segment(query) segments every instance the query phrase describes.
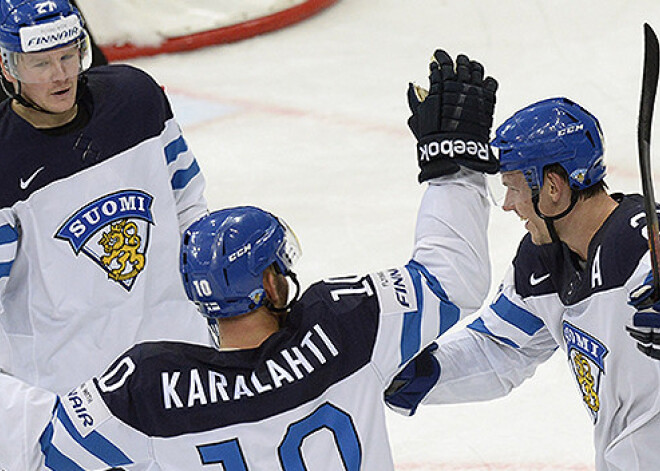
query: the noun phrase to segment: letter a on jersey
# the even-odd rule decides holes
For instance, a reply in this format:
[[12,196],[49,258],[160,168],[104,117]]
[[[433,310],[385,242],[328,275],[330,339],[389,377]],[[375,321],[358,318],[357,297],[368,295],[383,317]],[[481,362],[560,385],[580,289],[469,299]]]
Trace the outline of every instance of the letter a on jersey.
[[108,274],[108,278],[116,282],[129,292],[146,265],[146,255],[153,218],[151,211],[153,196],[138,190],[127,190],[107,195],[87,205],[68,218],[54,236],[68,242],[76,255],[83,253],[96,263]]

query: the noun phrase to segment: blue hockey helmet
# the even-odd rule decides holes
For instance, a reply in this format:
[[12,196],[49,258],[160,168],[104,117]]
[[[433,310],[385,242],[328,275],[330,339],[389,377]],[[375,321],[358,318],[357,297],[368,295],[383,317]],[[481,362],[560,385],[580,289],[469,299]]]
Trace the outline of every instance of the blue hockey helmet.
[[[71,74],[77,75],[91,67],[92,51],[89,36],[85,29],[82,17],[77,9],[67,0],[0,0],[0,50],[5,68],[14,78],[26,82],[36,82],[47,81],[46,70],[49,64],[43,60],[33,68],[35,73],[29,74],[19,66],[19,59],[22,54],[44,52],[69,46],[77,54],[71,54],[71,60],[75,60],[75,67],[71,67]],[[67,56],[59,61],[67,60]]]
[[273,263],[280,274],[291,275],[290,269],[301,255],[301,249],[295,234],[283,220],[256,207],[244,206],[215,211],[193,223],[185,232],[182,239],[180,258],[180,271],[188,298],[196,303],[201,313],[208,318],[224,318],[236,316],[249,312],[263,305],[266,299],[263,283],[263,271]]
[[490,145],[499,148],[500,172],[521,170],[534,194],[538,193],[543,184],[543,168],[551,164],[560,164],[567,173],[571,188],[578,190],[586,189],[604,179],[606,171],[603,161],[603,137],[599,122],[593,115],[579,105],[566,98],[551,98],[530,105],[520,110],[498,127],[495,138]]

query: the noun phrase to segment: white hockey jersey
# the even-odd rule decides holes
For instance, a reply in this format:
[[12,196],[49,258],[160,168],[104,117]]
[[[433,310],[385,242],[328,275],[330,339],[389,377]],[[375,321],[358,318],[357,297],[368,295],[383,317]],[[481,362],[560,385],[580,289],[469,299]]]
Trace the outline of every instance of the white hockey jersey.
[[[335,469],[384,471],[393,469],[385,425],[383,392],[397,371],[423,347],[443,333],[461,317],[477,309],[489,289],[489,267],[486,238],[488,204],[483,191],[483,176],[471,174],[471,180],[428,187],[418,220],[417,243],[412,262],[403,267],[386,270],[366,276],[345,276],[328,279],[311,286],[294,306],[283,328],[255,349],[222,352],[209,347],[176,342],[147,342],[132,348],[111,365],[103,375],[85,383],[55,402],[32,406],[26,420],[38,421],[40,410],[55,406],[54,416],[41,436],[38,449],[18,432],[10,432],[17,450],[22,450],[20,465],[30,471],[36,455],[44,454],[47,469],[74,471],[122,466],[128,470],[202,470],[222,465],[226,471],[267,470]],[[3,462],[0,441],[0,466],[10,471],[18,470]],[[4,416],[0,401],[0,423]],[[462,289],[468,279],[470,290]]]
[[586,263],[582,263],[562,244],[535,246],[528,235],[524,238],[512,266],[492,304],[467,328],[439,339],[436,355],[443,370],[438,385],[428,394],[423,403],[454,403],[485,400],[502,396],[533,374],[536,367],[560,348],[575,379],[579,398],[584,404],[595,427],[596,470],[601,471],[648,471],[660,467],[660,449],[657,445],[660,434],[660,363],[638,352],[635,342],[624,330],[635,310],[627,304],[629,292],[642,284],[650,269],[643,205],[640,196],[613,195],[620,204],[592,239]]
[[206,324],[184,294],[178,271],[179,233],[207,210],[203,195],[204,181],[195,158],[187,146],[161,88],[146,74],[129,66],[108,66],[89,70],[87,90],[80,98],[78,118],[60,129],[37,130],[12,111],[8,100],[0,106],[0,131],[2,167],[0,182],[0,298],[4,313],[0,314],[0,324],[9,338],[11,351],[0,359],[0,366],[28,382],[61,393],[102,371],[114,359],[137,341],[175,339],[208,343]]

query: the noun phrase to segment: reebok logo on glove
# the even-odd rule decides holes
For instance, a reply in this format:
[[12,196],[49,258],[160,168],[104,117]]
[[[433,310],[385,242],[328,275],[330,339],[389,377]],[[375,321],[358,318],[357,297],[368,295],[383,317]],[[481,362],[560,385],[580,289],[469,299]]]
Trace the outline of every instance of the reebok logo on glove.
[[429,162],[434,158],[441,154],[449,158],[468,156],[476,157],[485,161],[489,161],[489,155],[488,144],[474,141],[466,141],[459,139],[454,140],[443,140],[439,142],[434,141],[418,146],[418,156],[419,162]]

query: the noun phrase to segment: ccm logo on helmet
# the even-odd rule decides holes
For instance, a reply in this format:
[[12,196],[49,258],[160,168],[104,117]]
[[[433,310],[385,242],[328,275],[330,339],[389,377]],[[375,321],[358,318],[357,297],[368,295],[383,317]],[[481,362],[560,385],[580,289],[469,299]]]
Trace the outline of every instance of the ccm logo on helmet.
[[557,134],[558,138],[559,137],[579,131],[583,129],[584,125],[582,124],[578,124],[580,125],[572,125],[568,126],[564,129],[559,130]]
[[248,243],[248,244],[240,248],[235,252],[231,254],[230,254],[228,258],[229,262],[233,262],[250,251],[251,249],[251,244]]
[[450,158],[464,155],[475,156],[482,160],[488,161],[488,148],[487,144],[473,141],[465,141],[459,139],[455,140],[444,140],[440,142],[435,141],[419,146],[419,161],[429,161],[433,158],[441,154]]

